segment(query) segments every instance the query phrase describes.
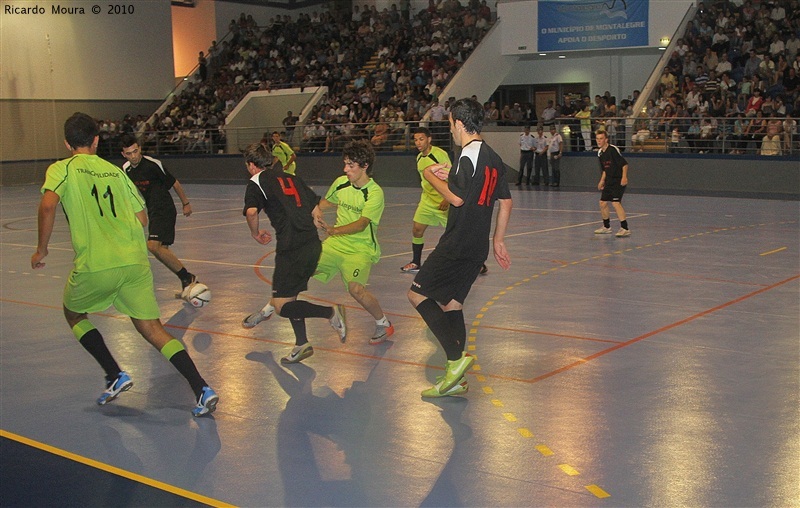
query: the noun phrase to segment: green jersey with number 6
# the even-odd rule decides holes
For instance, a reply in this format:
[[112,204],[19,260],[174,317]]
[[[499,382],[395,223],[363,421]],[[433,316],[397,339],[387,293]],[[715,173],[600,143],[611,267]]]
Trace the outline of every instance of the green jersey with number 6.
[[382,189],[371,177],[367,184],[360,188],[354,187],[349,181],[346,175],[342,175],[333,182],[324,198],[328,201],[338,205],[335,226],[339,227],[356,221],[362,217],[370,219],[369,225],[363,231],[351,234],[332,236],[327,238],[323,244],[346,254],[356,253],[369,255],[372,263],[377,263],[381,252],[377,237],[377,229],[384,210],[384,194]]
[[133,183],[121,169],[96,155],[79,154],[54,163],[48,168],[41,192],[49,190],[57,193],[68,221],[75,256],[74,261],[76,272],[94,272],[111,268],[133,265],[149,265],[143,227],[135,214],[144,209],[144,201]]

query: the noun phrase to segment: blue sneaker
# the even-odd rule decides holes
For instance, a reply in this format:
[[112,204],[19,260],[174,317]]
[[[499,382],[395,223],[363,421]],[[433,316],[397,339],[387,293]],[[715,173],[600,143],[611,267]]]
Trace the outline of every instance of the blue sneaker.
[[119,394],[130,389],[133,385],[133,382],[127,372],[121,371],[115,380],[107,384],[107,388],[96,401],[98,405],[104,405],[118,397]]
[[193,416],[198,417],[210,414],[214,411],[219,400],[219,397],[211,387],[207,386],[202,389],[202,391],[196,406],[192,411]]

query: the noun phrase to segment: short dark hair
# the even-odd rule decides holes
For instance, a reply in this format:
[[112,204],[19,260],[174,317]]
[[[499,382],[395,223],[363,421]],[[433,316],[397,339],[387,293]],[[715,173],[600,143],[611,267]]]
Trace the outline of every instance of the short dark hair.
[[135,144],[140,145],[138,138],[134,134],[130,133],[126,133],[121,136],[120,141],[120,146],[122,150]]
[[254,143],[247,146],[242,152],[246,163],[252,163],[260,169],[265,170],[271,166],[272,161],[272,157],[261,143]]
[[366,172],[368,176],[372,176],[372,171],[375,155],[373,148],[370,142],[362,139],[348,142],[343,149],[343,159],[347,159],[358,164],[359,165],[366,168]]
[[461,121],[466,131],[471,134],[480,134],[482,127],[484,116],[484,112],[482,106],[476,101],[470,98],[465,98],[457,100],[451,107],[450,114],[453,122]]
[[82,147],[90,147],[93,143],[95,137],[99,135],[99,127],[97,121],[85,113],[76,112],[64,122],[64,133],[65,139],[72,149],[76,149]]
[[414,134],[423,134],[427,137],[432,137],[429,129],[425,127],[419,126],[414,130]]

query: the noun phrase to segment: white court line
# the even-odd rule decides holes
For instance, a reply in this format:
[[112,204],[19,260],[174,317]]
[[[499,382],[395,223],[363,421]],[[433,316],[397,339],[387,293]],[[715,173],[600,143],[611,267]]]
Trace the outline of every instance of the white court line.
[[[261,265],[249,264],[204,260],[181,258],[181,261],[188,261],[194,263],[201,263],[226,266],[250,268],[263,268],[274,269],[274,266],[270,265]],[[11,244],[3,242],[0,245],[7,246],[23,247],[33,249],[35,250],[36,246],[35,245],[15,244]],[[48,246],[49,250],[67,251],[72,252],[73,248],[63,248]],[[148,255],[149,260],[154,260],[156,259],[153,255]]]
[[[562,230],[588,226],[599,223],[597,220],[594,221],[571,225],[539,230],[532,231],[514,234],[507,234],[506,238],[522,236]],[[647,216],[650,214],[631,214],[626,216],[629,218],[638,218]]]
[[[505,238],[524,236],[568,229],[583,227],[595,224],[599,221],[593,221],[571,225],[539,230],[530,231],[513,234],[507,234]],[[408,251],[390,255],[382,256],[381,259],[397,257],[402,256],[406,256],[414,253],[411,251]],[[648,216],[650,214],[629,214],[627,218],[636,218]],[[425,252],[434,250],[432,248],[422,250]]]
[[242,220],[236,222],[220,223],[211,224],[200,226],[189,227],[181,228],[176,228],[176,232],[179,231],[187,231],[194,230],[211,228],[215,227],[231,225],[242,224],[246,224],[246,219],[242,218]]
[[[230,209],[208,210],[198,211],[194,211],[192,212],[192,216],[202,214],[216,213],[232,211],[236,211],[240,212],[243,208],[228,208]],[[187,219],[191,219],[191,215],[190,217],[186,217]]]

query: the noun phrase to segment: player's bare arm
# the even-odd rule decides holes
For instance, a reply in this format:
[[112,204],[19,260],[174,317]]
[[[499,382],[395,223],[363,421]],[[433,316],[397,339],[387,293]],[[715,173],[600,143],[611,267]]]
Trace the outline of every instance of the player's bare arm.
[[187,217],[192,214],[192,208],[188,198],[185,193],[179,181],[176,180],[172,188],[174,189],[180,200],[182,205],[182,211],[183,215]]
[[46,264],[41,261],[48,255],[48,248],[49,242],[54,226],[57,205],[61,201],[57,193],[46,189],[41,199],[38,211],[38,241],[37,248],[31,258],[31,268],[36,269],[44,268]]
[[450,190],[445,176],[444,181],[440,176],[441,173],[448,174],[443,170],[446,165],[449,169],[449,165],[443,164],[433,164],[435,165],[428,166],[423,173],[423,176],[445,200],[447,202],[451,205],[458,207],[463,206],[463,199],[457,196]]
[[259,230],[259,219],[258,214],[259,212],[257,208],[248,208],[245,215],[248,227],[250,229],[251,235],[259,244],[266,245],[271,241],[271,235],[265,230]]
[[499,205],[499,209],[496,222],[495,232],[493,238],[493,249],[495,258],[498,264],[505,270],[509,268],[511,264],[510,256],[506,248],[504,240],[513,205],[512,199],[502,199],[498,201]]
[[369,225],[371,221],[365,217],[361,217],[355,221],[348,224],[329,228],[326,231],[330,236],[343,235],[358,233],[365,230]]

